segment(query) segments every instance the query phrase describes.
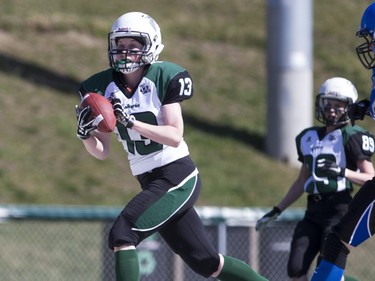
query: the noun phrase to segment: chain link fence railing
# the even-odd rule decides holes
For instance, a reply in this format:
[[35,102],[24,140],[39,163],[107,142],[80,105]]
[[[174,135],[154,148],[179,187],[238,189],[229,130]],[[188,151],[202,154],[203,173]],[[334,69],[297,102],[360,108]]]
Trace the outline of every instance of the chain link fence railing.
[[[1,280],[14,281],[44,280],[93,281],[115,281],[113,253],[107,248],[107,235],[112,222],[121,210],[120,208],[100,207],[45,206],[0,205],[0,272]],[[262,216],[266,210],[255,208],[229,208],[201,207],[197,209],[204,222],[209,238],[221,253],[227,254],[248,262],[253,268],[272,281],[287,281],[286,264],[288,259],[290,243],[295,223],[303,216],[303,209],[286,210],[279,219],[259,233],[254,228],[256,220]],[[217,280],[213,278],[205,279],[190,270],[167,246],[157,233],[141,243],[138,248],[141,268],[142,281],[188,281]],[[369,239],[366,244],[351,252],[346,273],[361,281],[374,281],[375,271],[372,262],[375,250],[375,239]]]

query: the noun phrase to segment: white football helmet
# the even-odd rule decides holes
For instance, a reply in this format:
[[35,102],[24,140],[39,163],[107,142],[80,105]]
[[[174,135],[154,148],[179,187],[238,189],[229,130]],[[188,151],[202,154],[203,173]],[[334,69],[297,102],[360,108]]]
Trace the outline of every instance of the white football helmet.
[[[108,53],[110,65],[112,68],[125,74],[133,72],[141,66],[151,64],[157,60],[159,55],[164,47],[161,36],[160,28],[153,18],[146,14],[139,12],[130,12],[119,17],[114,23],[108,36]],[[136,53],[141,57],[140,62],[134,62],[127,58],[127,55],[132,53],[127,50],[117,48],[117,39],[128,37],[133,38],[140,42],[144,45],[141,51]]]
[[[316,98],[315,107],[316,115],[316,119],[324,124],[329,125],[339,125],[348,123],[350,120],[347,110],[349,105],[355,102],[358,98],[358,94],[356,89],[352,82],[344,78],[338,77],[334,77],[326,80],[320,87],[319,92]],[[344,112],[340,112],[335,108],[336,114],[341,113],[341,117],[330,118],[326,118],[325,112],[331,109],[327,103],[328,98],[329,99],[344,101],[347,103]]]

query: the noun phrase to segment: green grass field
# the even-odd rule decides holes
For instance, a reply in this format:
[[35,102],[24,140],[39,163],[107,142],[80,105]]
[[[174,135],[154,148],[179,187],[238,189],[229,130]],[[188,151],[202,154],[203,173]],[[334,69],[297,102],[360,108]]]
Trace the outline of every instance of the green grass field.
[[[133,1],[110,2],[97,0],[83,1],[61,0],[2,0],[0,12],[0,69],[1,99],[0,179],[2,186],[0,193],[0,203],[123,205],[138,189],[138,185],[130,173],[126,156],[114,137],[111,157],[106,161],[99,161],[89,156],[75,135],[75,120],[74,105],[78,103],[77,89],[81,80],[108,66],[106,54],[108,32],[114,20],[123,13],[136,10],[151,14],[161,26],[165,48],[159,59],[177,62],[187,68],[195,81],[195,98],[182,104],[186,123],[185,137],[190,147],[191,154],[201,172],[204,186],[198,205],[241,206],[272,206],[281,198],[297,175],[297,169],[278,162],[264,153],[266,106],[266,69],[265,65],[267,37],[265,33],[266,19],[266,1],[247,0]],[[362,68],[353,50],[358,43],[354,36],[363,10],[370,1],[314,1],[314,93],[320,83],[329,76],[344,76],[355,82],[362,98],[367,97],[370,87],[370,73]],[[362,124],[373,130],[374,124],[367,120]],[[305,205],[303,198],[295,206]],[[332,7],[341,7],[333,13]]]

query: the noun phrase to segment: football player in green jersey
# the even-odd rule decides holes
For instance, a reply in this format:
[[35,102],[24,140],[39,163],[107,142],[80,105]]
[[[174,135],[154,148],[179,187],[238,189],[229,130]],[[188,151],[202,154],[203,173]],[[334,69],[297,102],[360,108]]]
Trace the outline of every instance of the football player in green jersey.
[[[199,195],[201,184],[197,168],[189,156],[188,147],[183,137],[184,125],[180,103],[193,97],[193,81],[188,72],[180,66],[169,62],[158,61],[158,57],[163,49],[161,34],[158,24],[148,15],[138,12],[129,12],[116,19],[108,36],[108,55],[111,67],[90,77],[81,84],[80,91],[81,97],[90,91],[102,94],[112,102],[117,121],[115,132],[127,153],[132,173],[138,180],[142,189],[124,208],[114,223],[109,235],[109,246],[115,253],[116,281],[140,281],[139,263],[136,250],[138,244],[153,233],[158,232],[176,254],[180,256],[193,271],[207,278],[212,276],[224,281],[249,281],[266,280],[245,263],[232,257],[219,254],[208,239],[194,205]],[[77,135],[82,141],[88,152],[98,159],[105,159],[108,155],[110,147],[110,133],[99,133],[89,120],[90,107],[78,112]]]
[[337,223],[344,215],[352,198],[351,193],[353,189],[352,184],[362,185],[374,176],[374,169],[371,160],[375,147],[374,137],[367,131],[357,125],[352,126],[348,113],[348,106],[356,102],[358,96],[356,88],[349,80],[341,77],[332,77],[323,83],[316,98],[316,119],[326,125],[308,128],[302,131],[296,138],[296,142],[299,160],[302,164],[298,176],[283,199],[269,212],[262,217],[257,223],[256,229],[259,230],[265,225],[273,220],[306,192],[307,196],[307,209],[304,217],[297,225],[294,231],[288,263],[288,274],[292,281],[307,281],[307,274],[312,262],[321,250],[323,240],[333,225]]

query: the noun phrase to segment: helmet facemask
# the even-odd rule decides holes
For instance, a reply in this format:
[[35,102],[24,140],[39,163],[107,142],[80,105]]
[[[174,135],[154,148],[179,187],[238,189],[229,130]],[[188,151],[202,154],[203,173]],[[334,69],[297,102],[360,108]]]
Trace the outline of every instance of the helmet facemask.
[[[118,18],[113,25],[111,31],[108,35],[108,54],[110,65],[115,70],[126,74],[132,72],[145,65],[154,63],[163,49],[164,46],[161,41],[161,36],[160,29],[156,22],[149,16],[143,13],[137,12],[132,12],[125,14]],[[118,40],[122,38],[132,38],[141,43],[143,46],[141,50],[128,50],[118,47]],[[132,58],[139,56],[135,61],[131,59]]]
[[[138,33],[137,35],[133,34],[135,36],[129,36],[129,34],[122,34],[122,32],[117,32],[108,34],[108,54],[111,67],[118,71],[126,74],[133,72],[143,65],[149,64],[150,56],[149,52],[151,44],[150,45],[150,40],[147,34]],[[142,50],[138,50],[118,48],[118,40],[125,37],[132,38],[139,42],[143,44]],[[139,57],[139,58],[135,60],[130,58]]]
[[371,69],[375,68],[375,41],[373,37],[366,31],[358,31],[356,35],[358,36],[356,37],[364,38],[366,42],[363,43],[359,45],[356,49],[357,54],[359,59],[365,68],[370,69]]
[[[342,125],[347,123],[351,120],[348,115],[348,108],[352,103],[357,101],[358,97],[358,94],[356,89],[352,82],[344,78],[340,77],[332,77],[323,82],[320,87],[318,94],[316,98],[315,107],[316,119],[322,123],[328,126],[333,126]],[[331,114],[334,112],[334,115]]]
[[[352,103],[350,98],[345,97],[335,98],[328,96],[324,94],[319,94],[316,99],[316,119],[322,123],[328,126],[335,126],[347,124],[350,120],[347,110],[348,110],[348,105]],[[329,104],[329,100],[338,100],[347,102],[343,109],[334,107]],[[326,116],[334,109],[335,115],[333,116]]]
[[362,16],[360,26],[356,34],[356,36],[360,38],[364,38],[365,42],[357,47],[356,50],[359,59],[365,68],[370,69],[375,69],[375,59],[374,46],[375,40],[374,36],[375,30],[375,2],[367,7]]

